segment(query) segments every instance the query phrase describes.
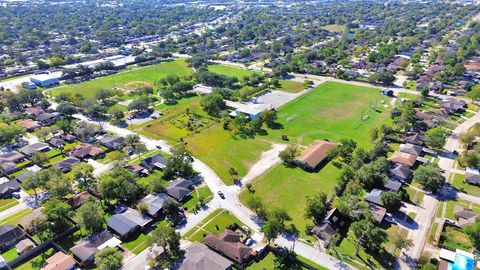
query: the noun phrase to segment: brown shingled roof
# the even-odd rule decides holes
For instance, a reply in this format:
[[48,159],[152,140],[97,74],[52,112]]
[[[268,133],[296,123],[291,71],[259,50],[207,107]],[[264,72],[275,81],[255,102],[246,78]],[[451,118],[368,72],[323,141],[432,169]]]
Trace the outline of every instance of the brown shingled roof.
[[417,157],[416,155],[408,154],[410,153],[405,153],[398,151],[397,151],[393,153],[393,154],[390,158],[389,157],[390,161],[405,165],[409,166],[413,166],[415,164]]
[[297,157],[297,161],[298,161],[313,169],[319,165],[327,156],[329,151],[339,146],[336,144],[321,140],[316,140]]
[[251,248],[241,242],[240,241],[240,235],[230,230],[226,229],[219,236],[213,233],[211,233],[204,238],[205,244],[211,248],[223,254],[236,262],[241,264],[249,257],[251,252]]

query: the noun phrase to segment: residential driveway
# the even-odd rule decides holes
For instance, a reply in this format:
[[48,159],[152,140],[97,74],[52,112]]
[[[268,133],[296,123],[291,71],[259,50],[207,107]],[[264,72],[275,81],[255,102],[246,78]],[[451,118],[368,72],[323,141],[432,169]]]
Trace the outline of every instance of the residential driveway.
[[163,248],[156,246],[152,246],[152,247],[145,249],[131,260],[126,263],[121,269],[126,270],[136,270],[149,269],[148,264],[148,262],[156,255],[154,254],[159,254],[163,252]]

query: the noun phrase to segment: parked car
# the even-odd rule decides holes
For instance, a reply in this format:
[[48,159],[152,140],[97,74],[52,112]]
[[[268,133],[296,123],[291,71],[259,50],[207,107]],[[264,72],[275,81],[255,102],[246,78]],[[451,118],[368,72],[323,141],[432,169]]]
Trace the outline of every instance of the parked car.
[[218,191],[218,195],[223,199],[225,199],[224,193],[222,191]]

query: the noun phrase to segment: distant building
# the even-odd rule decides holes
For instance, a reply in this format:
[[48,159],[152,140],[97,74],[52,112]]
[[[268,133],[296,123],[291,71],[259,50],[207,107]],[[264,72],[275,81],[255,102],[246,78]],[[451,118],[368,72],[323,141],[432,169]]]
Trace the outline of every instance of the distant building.
[[36,85],[44,88],[53,86],[59,84],[59,78],[55,76],[53,76],[49,74],[38,74],[40,75],[35,75],[30,77],[30,81]]
[[35,90],[37,88],[35,84],[31,82],[22,82],[22,87],[28,90]]

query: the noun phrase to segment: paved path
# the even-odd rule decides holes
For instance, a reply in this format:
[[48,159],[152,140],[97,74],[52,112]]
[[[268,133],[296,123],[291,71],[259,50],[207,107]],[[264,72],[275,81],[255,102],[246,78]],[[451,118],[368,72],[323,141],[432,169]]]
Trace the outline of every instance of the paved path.
[[279,153],[288,146],[284,144],[273,144],[271,149],[266,151],[262,153],[259,160],[252,166],[247,174],[243,177],[241,181],[243,185],[251,181],[261,175],[269,169],[281,162],[281,159],[278,157]]

